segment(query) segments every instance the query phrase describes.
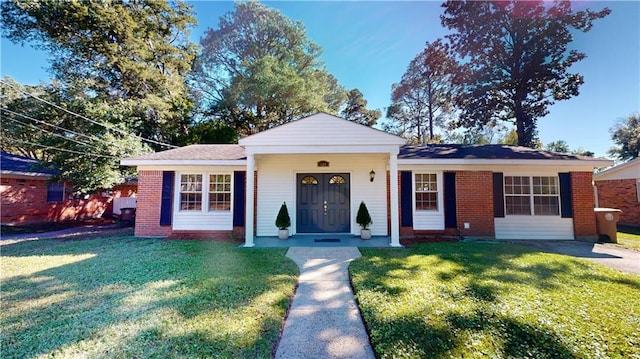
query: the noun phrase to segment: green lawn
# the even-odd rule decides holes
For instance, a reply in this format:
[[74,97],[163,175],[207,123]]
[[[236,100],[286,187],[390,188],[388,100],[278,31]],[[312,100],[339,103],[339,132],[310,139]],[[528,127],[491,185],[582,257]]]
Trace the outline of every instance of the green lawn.
[[636,249],[640,249],[640,234],[636,234],[623,232],[618,232],[617,235],[618,245],[628,248]]
[[16,242],[0,241],[1,261],[2,309],[0,313],[2,357],[11,358],[57,357],[136,358],[150,357],[269,358],[274,349],[297,278],[297,266],[284,256],[285,249],[238,250],[234,244],[196,241],[164,241],[156,239],[139,239],[123,235],[105,238],[69,241],[49,240]]
[[361,249],[363,257],[351,263],[350,271],[358,302],[370,332],[374,349],[380,358],[640,358],[640,277],[622,274],[587,261],[565,256],[537,252],[531,248],[505,244],[473,243],[438,243],[421,245],[407,249]]

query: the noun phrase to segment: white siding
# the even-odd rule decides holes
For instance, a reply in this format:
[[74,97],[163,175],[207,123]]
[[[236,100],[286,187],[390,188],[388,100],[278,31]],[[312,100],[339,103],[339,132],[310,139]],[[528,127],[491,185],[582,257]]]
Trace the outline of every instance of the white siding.
[[[256,156],[256,165],[258,174],[257,217],[256,236],[274,236],[278,234],[275,225],[275,219],[282,202],[286,201],[292,223],[289,233],[296,234],[296,174],[301,173],[350,173],[350,202],[351,234],[359,235],[360,228],[355,222],[356,215],[359,203],[364,200],[370,212],[373,222],[371,227],[373,235],[387,235],[387,208],[386,173],[388,162],[388,154],[378,154],[366,155],[362,154],[344,155],[314,154],[316,155],[278,155]],[[325,160],[331,163],[329,167],[317,167],[317,161]],[[370,182],[369,173],[372,169],[377,173],[374,182]]]
[[[222,230],[233,230],[234,177],[232,168],[224,167],[215,168],[213,167],[195,167],[183,168],[175,173],[174,195],[173,226],[173,230],[209,230],[213,231]],[[208,204],[209,174],[231,174],[231,209],[228,211],[208,211]],[[181,174],[203,174],[203,181],[202,210],[198,211],[180,211],[180,186]]]
[[558,216],[506,216],[505,218],[494,218],[496,237],[498,239],[519,239],[542,240],[560,240],[558,239],[570,240],[574,239],[573,226],[573,220],[570,218],[562,218]]

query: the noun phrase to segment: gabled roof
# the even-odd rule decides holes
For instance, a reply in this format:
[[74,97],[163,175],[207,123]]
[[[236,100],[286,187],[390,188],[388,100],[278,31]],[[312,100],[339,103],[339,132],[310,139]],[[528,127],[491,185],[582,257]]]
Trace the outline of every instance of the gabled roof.
[[355,146],[380,145],[392,145],[399,146],[406,143],[406,139],[376,129],[325,113],[316,113],[316,114],[296,120],[274,128],[240,139],[239,144],[243,146]]
[[245,151],[243,147],[235,144],[197,144],[178,148],[144,155],[121,160],[121,165],[139,165],[164,164],[181,164],[185,162],[196,164],[203,161],[201,164],[208,164],[203,162],[211,162],[210,164],[214,164],[214,162],[237,161],[246,159]]
[[49,177],[60,172],[51,166],[47,166],[37,159],[11,154],[0,150],[0,170],[2,174],[9,175],[16,175],[40,177]]
[[640,179],[640,157],[619,165],[612,167],[600,172],[594,174],[594,181],[602,180],[623,179]]

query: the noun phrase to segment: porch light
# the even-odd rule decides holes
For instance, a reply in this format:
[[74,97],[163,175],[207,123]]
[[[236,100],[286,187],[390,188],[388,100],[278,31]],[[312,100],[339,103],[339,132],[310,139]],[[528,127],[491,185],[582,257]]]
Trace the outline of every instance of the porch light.
[[369,174],[370,176],[370,182],[373,182],[375,178],[376,173],[374,173],[376,172],[372,169]]

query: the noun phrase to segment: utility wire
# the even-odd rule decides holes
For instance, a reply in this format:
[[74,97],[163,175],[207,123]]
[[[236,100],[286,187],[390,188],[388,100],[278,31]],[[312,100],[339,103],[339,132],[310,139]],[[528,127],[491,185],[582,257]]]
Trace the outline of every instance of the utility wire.
[[22,117],[26,119],[35,121],[54,128],[80,136],[85,137],[89,139],[107,144],[111,144],[111,142],[98,138],[98,137],[76,132],[41,120],[22,114],[15,112],[4,107],[0,107],[0,110],[5,111],[11,114]]
[[81,118],[95,124],[128,136],[132,136],[144,141],[160,145],[171,148],[179,148],[176,146],[149,139],[136,135],[127,132],[123,130],[117,128],[112,125],[107,125],[79,114],[73,112],[57,105],[46,100],[40,98],[32,94],[14,86],[13,85],[2,80],[0,82],[13,88],[37,100],[59,109],[77,117]]
[[71,153],[83,155],[87,155],[91,156],[98,157],[113,159],[119,159],[117,158],[118,157],[101,155],[89,153],[85,153],[77,151],[65,149],[49,146],[44,145],[31,142],[18,139],[12,139],[13,141],[17,141],[23,143],[48,149],[54,150]]
[[93,147],[93,145],[88,143],[79,141],[69,137],[44,129],[42,129],[32,124],[29,124],[21,121],[14,118],[8,118],[8,119],[21,125],[24,127],[28,127],[33,128],[40,131],[43,131],[50,134],[78,144]]

